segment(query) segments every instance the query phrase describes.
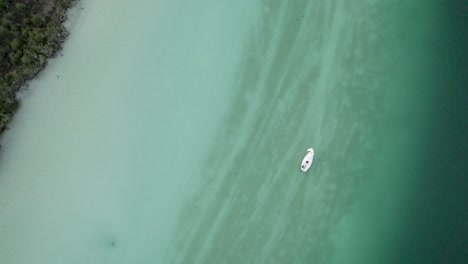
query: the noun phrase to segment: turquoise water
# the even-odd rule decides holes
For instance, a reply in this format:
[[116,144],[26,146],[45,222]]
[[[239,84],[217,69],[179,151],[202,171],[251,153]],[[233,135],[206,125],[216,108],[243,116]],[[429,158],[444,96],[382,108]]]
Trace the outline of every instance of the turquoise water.
[[[81,1],[71,15],[69,26],[72,32],[61,57],[53,61],[23,96],[22,106],[3,142],[0,167],[0,261],[8,263],[462,263],[465,234],[463,223],[466,218],[461,201],[466,200],[463,160],[466,150],[465,123],[459,122],[466,111],[464,83],[463,39],[458,38],[463,20],[462,9],[436,1],[163,1],[102,1]],[[314,147],[316,155],[312,167],[305,175],[298,169],[308,147]],[[446,153],[437,159],[433,153]]]

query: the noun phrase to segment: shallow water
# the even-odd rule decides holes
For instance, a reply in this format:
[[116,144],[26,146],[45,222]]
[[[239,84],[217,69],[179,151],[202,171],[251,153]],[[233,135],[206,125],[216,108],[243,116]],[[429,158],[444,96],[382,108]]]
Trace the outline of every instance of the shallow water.
[[[465,126],[457,122],[464,113],[463,71],[450,71],[456,61],[451,57],[463,52],[463,40],[452,41],[453,48],[446,47],[451,38],[450,26],[458,27],[462,20],[451,20],[452,8],[438,1],[218,1],[107,1],[81,1],[72,17],[71,34],[63,52],[30,87],[9,132],[4,136],[0,164],[0,258],[5,263],[407,263],[441,263],[450,254],[452,263],[463,260],[463,252],[456,249],[464,240],[463,221],[453,217],[439,217],[445,213],[462,213],[463,206],[453,205],[455,198],[443,199],[445,190],[437,189],[438,174],[451,181],[457,200],[465,198],[462,161],[466,150]],[[316,154],[312,168],[305,175],[298,169],[308,147],[314,147]],[[435,164],[430,151],[445,149],[455,158]],[[446,237],[448,225],[455,226],[461,235],[450,247]],[[451,139],[441,137],[454,130]],[[442,123],[446,130],[434,131]],[[432,239],[430,234],[438,234],[439,241]],[[441,199],[426,200],[432,194]],[[448,250],[431,253],[436,248]]]

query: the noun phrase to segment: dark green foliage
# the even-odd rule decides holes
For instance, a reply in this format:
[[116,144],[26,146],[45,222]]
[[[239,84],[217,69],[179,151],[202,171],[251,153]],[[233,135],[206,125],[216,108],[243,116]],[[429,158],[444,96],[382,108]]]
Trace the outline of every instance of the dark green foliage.
[[16,10],[20,11],[19,12],[24,10],[26,6],[24,3],[16,3],[15,6]]
[[21,44],[20,45],[20,40],[18,38],[14,38],[10,43],[11,50],[14,51],[15,51],[21,48],[20,46]]
[[67,10],[75,0],[0,0],[0,132],[4,131],[14,112],[18,108],[18,103],[15,98],[15,93],[29,80],[37,75],[45,66],[48,58],[54,57],[69,33],[62,24],[65,17],[66,8]]

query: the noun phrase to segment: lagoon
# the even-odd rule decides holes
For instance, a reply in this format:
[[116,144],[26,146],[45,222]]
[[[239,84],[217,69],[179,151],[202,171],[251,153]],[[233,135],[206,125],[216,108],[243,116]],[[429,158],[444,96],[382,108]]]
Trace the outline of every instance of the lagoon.
[[[439,87],[451,75],[440,71],[448,55],[446,44],[449,12],[440,1],[216,1],[82,0],[70,15],[71,34],[64,47],[63,56],[55,59],[22,96],[22,106],[4,139],[0,162],[0,261],[7,263],[410,263],[415,260],[436,263],[445,256],[430,253],[430,249],[441,245],[417,240],[412,236],[441,226],[418,222],[427,215],[422,208],[442,208],[424,202],[424,178],[433,128],[440,121],[433,118],[440,110],[433,105],[441,95]],[[316,150],[313,167],[305,174],[300,172],[300,163],[308,147]],[[412,249],[412,242],[421,242],[424,253]]]

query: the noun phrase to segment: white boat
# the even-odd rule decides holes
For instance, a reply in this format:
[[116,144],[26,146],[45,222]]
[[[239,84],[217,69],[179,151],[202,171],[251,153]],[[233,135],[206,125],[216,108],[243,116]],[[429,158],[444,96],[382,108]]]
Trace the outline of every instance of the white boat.
[[313,161],[314,156],[314,152],[313,148],[309,148],[308,150],[307,148],[307,153],[303,159],[301,165],[301,170],[302,172],[306,172],[311,166]]

